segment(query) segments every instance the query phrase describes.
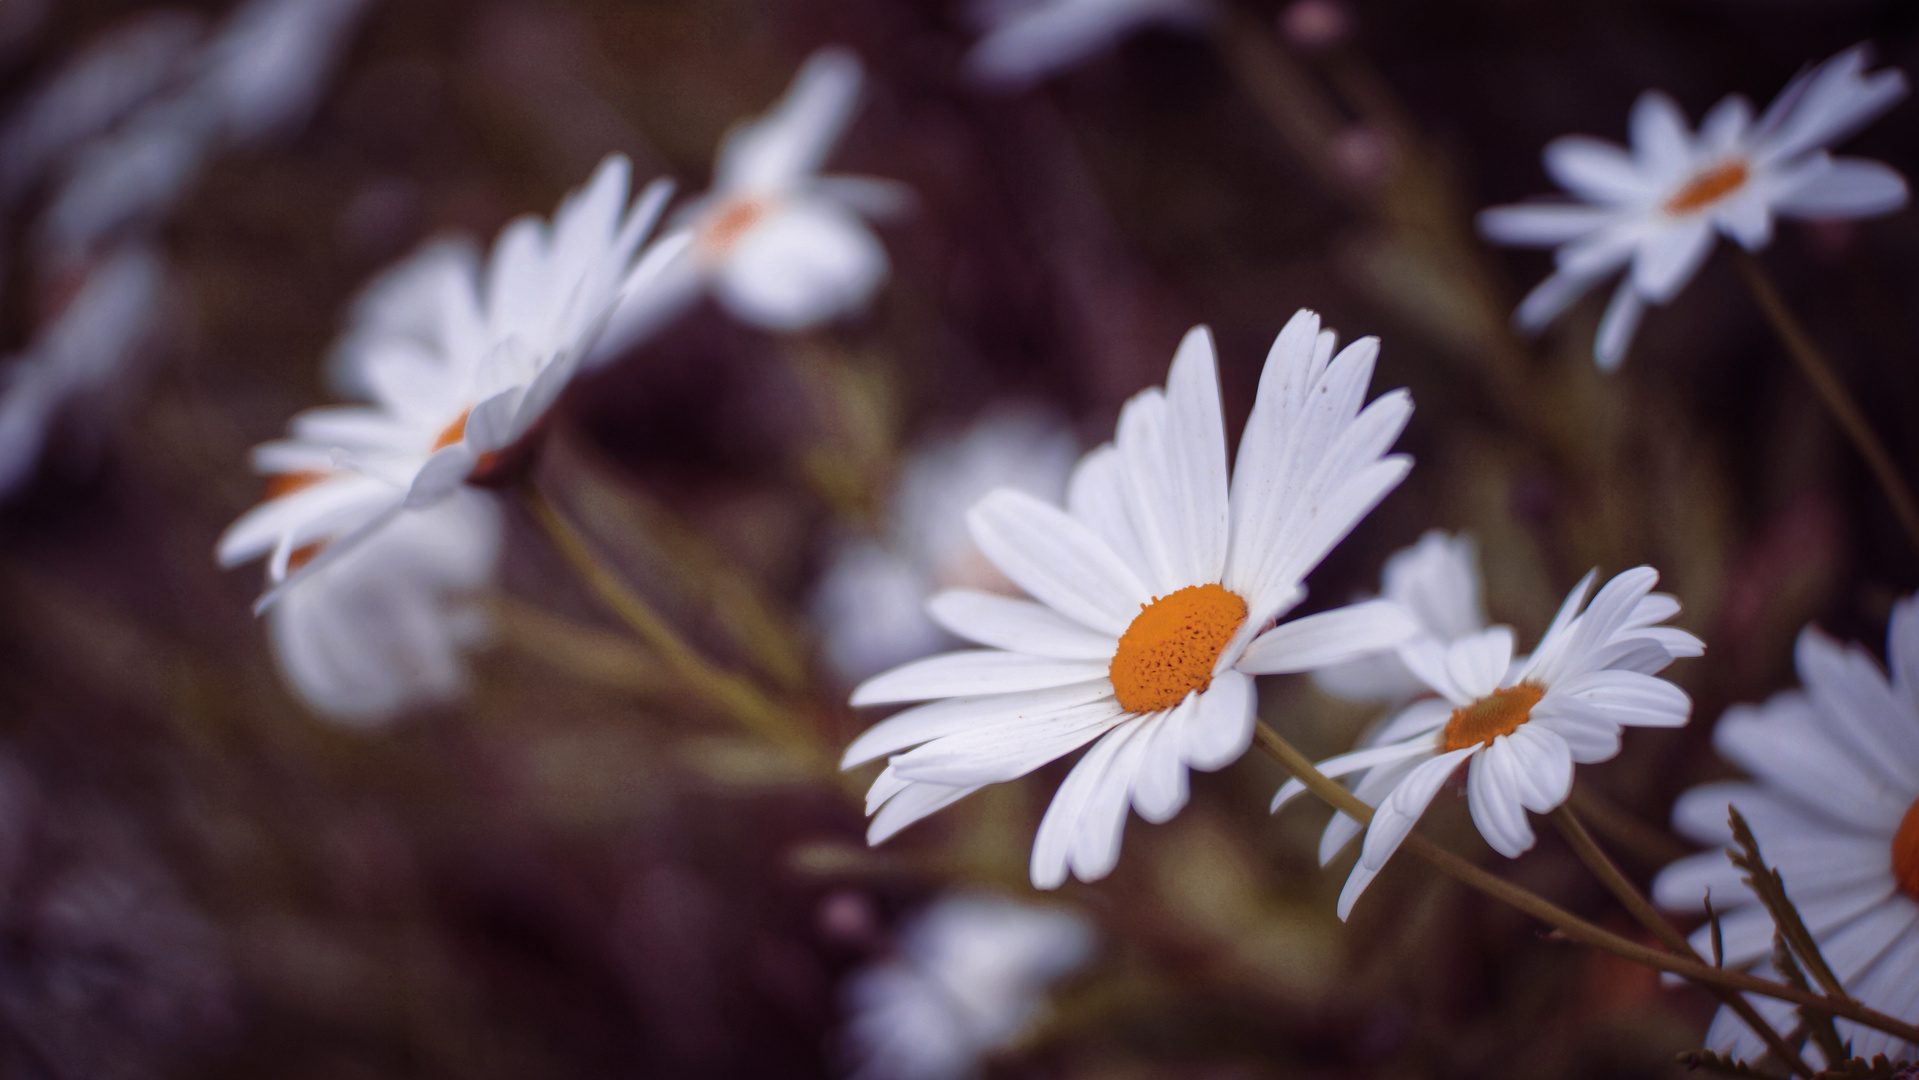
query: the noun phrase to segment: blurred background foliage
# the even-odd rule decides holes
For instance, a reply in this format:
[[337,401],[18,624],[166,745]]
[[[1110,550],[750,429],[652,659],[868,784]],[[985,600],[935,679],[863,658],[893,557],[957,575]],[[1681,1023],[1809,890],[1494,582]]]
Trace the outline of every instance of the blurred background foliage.
[[[808,50],[840,41],[869,64],[869,94],[834,167],[907,181],[918,211],[882,231],[895,273],[868,314],[786,340],[732,324],[708,304],[567,396],[540,477],[625,574],[717,660],[793,703],[792,724],[830,756],[864,725],[819,661],[805,597],[836,537],[875,525],[900,453],[1012,396],[1051,402],[1089,445],[1105,439],[1125,398],[1160,379],[1181,330],[1203,320],[1219,335],[1229,434],[1236,440],[1268,342],[1296,306],[1386,342],[1375,388],[1411,387],[1413,476],[1313,576],[1312,608],[1374,589],[1381,560],[1434,526],[1478,537],[1492,614],[1532,642],[1581,572],[1656,564],[1710,652],[1673,670],[1698,703],[1692,728],[1632,734],[1618,760],[1580,773],[1585,811],[1640,880],[1685,849],[1663,829],[1674,793],[1717,773],[1708,732],[1721,707],[1789,684],[1791,638],[1806,621],[1877,646],[1891,600],[1919,585],[1919,569],[1870,478],[1765,329],[1722,252],[1672,308],[1652,313],[1623,372],[1604,378],[1589,360],[1596,299],[1536,344],[1510,338],[1504,319],[1547,257],[1487,250],[1470,235],[1472,211],[1548,190],[1538,150],[1566,131],[1621,139],[1633,96],[1660,86],[1696,117],[1727,91],[1765,100],[1804,63],[1871,39],[1885,64],[1919,68],[1919,8],[1895,2],[1352,2],[1350,37],[1318,52],[1287,45],[1270,2],[1238,3],[1221,39],[1150,30],[1027,94],[983,95],[957,74],[972,33],[956,0],[380,0],[367,12],[313,118],[298,135],[221,156],[158,234],[171,274],[166,334],[145,367],[63,424],[39,475],[0,512],[0,1074],[24,1077],[786,1077],[838,1072],[836,980],[885,947],[900,916],[949,882],[985,882],[1023,896],[1029,838],[1064,766],[985,791],[874,852],[865,850],[856,790],[754,741],[686,692],[597,606],[522,513],[511,518],[498,628],[471,701],[368,734],[323,725],[282,689],[251,607],[257,580],[213,566],[214,538],[259,492],[244,453],[327,395],[322,360],[354,293],[373,273],[443,229],[489,236],[516,213],[546,211],[612,150],[699,191],[721,132],[776,98]],[[1342,875],[1313,865],[1323,809],[1264,815],[1280,772],[1256,754],[1195,782],[1194,805],[1165,827],[1134,821],[1116,874],[1063,892],[1098,920],[1108,947],[998,1076],[1670,1076],[1701,1036],[1711,1001],[1609,957],[1543,941],[1537,926],[1401,859],[1343,928],[1331,913]],[[1860,226],[1789,227],[1763,259],[1911,475],[1919,472],[1919,227],[1911,211]],[[0,101],[18,104],[84,42],[149,4],[66,0],[0,20]],[[1272,679],[1262,712],[1315,757],[1346,749],[1371,715],[1294,679]],[[1548,834],[1534,853],[1496,869],[1624,933],[1637,932]],[[0,347],[21,349],[51,300],[29,273],[10,273],[0,300]],[[1910,102],[1848,147],[1919,174]],[[1491,857],[1456,804],[1427,825],[1455,850]],[[31,198],[4,220],[7,265],[30,265]]]

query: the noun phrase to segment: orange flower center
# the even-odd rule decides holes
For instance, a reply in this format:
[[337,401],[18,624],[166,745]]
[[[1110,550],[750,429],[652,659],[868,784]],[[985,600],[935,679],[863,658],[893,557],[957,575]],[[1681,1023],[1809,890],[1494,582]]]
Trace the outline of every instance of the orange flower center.
[[1214,665],[1220,653],[1248,617],[1246,601],[1215,583],[1184,588],[1144,605],[1119,642],[1108,671],[1121,706],[1137,714],[1173,708],[1191,691],[1205,691],[1210,685]]
[[1442,732],[1442,752],[1451,752],[1476,745],[1490,743],[1498,736],[1510,734],[1530,718],[1530,711],[1544,695],[1544,688],[1523,683],[1512,687],[1499,690],[1469,705],[1454,710]]
[[289,555],[287,563],[287,572],[292,573],[302,568],[321,552],[328,542],[323,540],[311,543],[294,550]]
[[1919,899],[1919,801],[1915,801],[1904,814],[1894,837],[1892,845],[1892,867],[1895,880],[1899,889],[1911,898]]
[[1735,159],[1723,163],[1695,176],[1663,205],[1665,210],[1670,215],[1682,215],[1699,211],[1741,188],[1749,179],[1749,168],[1744,161]]
[[470,407],[460,413],[458,417],[443,429],[432,446],[431,452],[435,452],[453,445],[464,439],[466,423],[471,411]]
[[710,256],[725,254],[747,232],[764,218],[767,209],[763,203],[748,198],[729,202],[716,210],[708,219],[700,235],[700,244]]
[[300,471],[272,475],[267,479],[262,502],[270,501],[311,487],[328,479],[328,474],[320,471]]

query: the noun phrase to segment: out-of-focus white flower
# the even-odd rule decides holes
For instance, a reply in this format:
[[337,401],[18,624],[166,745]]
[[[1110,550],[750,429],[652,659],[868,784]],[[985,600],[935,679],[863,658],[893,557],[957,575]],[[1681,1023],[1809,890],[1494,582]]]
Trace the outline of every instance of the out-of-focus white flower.
[[898,182],[859,176],[822,176],[818,173],[852,117],[864,79],[858,57],[843,48],[826,48],[814,53],[801,68],[787,94],[767,115],[739,126],[725,137],[717,154],[712,191],[680,210],[674,231],[661,241],[684,240],[684,248],[662,276],[662,288],[622,308],[599,355],[608,357],[659,325],[708,289],[731,316],[772,331],[793,331],[815,325],[863,307],[889,271],[887,254],[864,220],[895,215],[910,205],[910,192]]
[[372,0],[253,0],[237,10],[205,53],[194,93],[217,118],[226,140],[236,142],[251,140],[305,122],[351,31]]
[[968,526],[982,554],[1033,601],[973,590],[948,590],[929,601],[929,614],[958,636],[988,647],[920,659],[864,682],[851,695],[854,706],[931,701],[884,720],[854,741],[842,759],[847,768],[887,755],[888,763],[867,795],[873,844],[989,783],[1011,780],[1091,743],[1049,805],[1035,841],[1029,872],[1036,887],[1055,888],[1071,873],[1093,882],[1114,868],[1130,806],[1153,823],[1171,820],[1188,798],[1188,769],[1218,770],[1243,754],[1253,737],[1256,675],[1309,671],[1392,646],[1416,629],[1400,607],[1379,600],[1278,623],[1303,598],[1305,575],[1407,474],[1409,459],[1387,453],[1412,411],[1405,391],[1390,392],[1362,409],[1379,342],[1366,337],[1335,355],[1335,337],[1305,310],[1291,320],[1272,347],[1231,480],[1211,334],[1197,327],[1180,343],[1165,389],[1136,394],[1121,413],[1115,442],[1087,454],[1071,477],[1065,509],[1008,489],[994,492],[968,512]]
[[[1863,648],[1843,645],[1808,626],[1798,639],[1796,662],[1803,689],[1782,691],[1760,706],[1733,706],[1722,716],[1712,735],[1718,752],[1750,773],[1755,780],[1707,784],[1685,793],[1673,809],[1675,829],[1714,850],[1679,860],[1661,872],[1653,885],[1654,900],[1671,909],[1699,911],[1708,895],[1721,917],[1724,963],[1778,979],[1771,963],[1775,928],[1765,909],[1724,854],[1734,844],[1727,807],[1737,807],[1848,995],[1894,1017],[1919,1016],[1919,603],[1909,597],[1895,605],[1887,637],[1891,678]],[[1722,1008],[1710,1026],[1707,1047],[1749,1061],[1765,1053],[1765,1044],[1731,1009]],[[1838,1033],[1856,1056],[1912,1060],[1919,1047],[1843,1018],[1835,1018]],[[1782,1032],[1798,1023],[1792,1006],[1748,995],[1760,1014]],[[1711,927],[1702,927],[1692,936],[1695,947],[1710,949]]]
[[531,215],[504,228],[484,269],[470,250],[431,245],[416,257],[416,272],[381,279],[430,304],[413,319],[399,318],[392,305],[363,298],[356,311],[390,333],[348,333],[373,404],[313,409],[293,419],[291,438],[256,448],[255,467],[271,477],[267,499],[234,523],[219,542],[218,557],[227,566],[268,554],[270,581],[281,587],[298,564],[312,572],[404,510],[426,508],[445,498],[522,439],[558,397],[623,295],[648,286],[675,249],[657,246],[644,260],[636,256],[670,192],[664,180],[653,183],[628,209],[629,163],[615,154],[603,162],[586,188],[567,197],[550,225]]
[[[1658,625],[1679,612],[1673,597],[1650,592],[1659,577],[1650,567],[1638,567],[1614,577],[1581,613],[1595,576],[1589,573],[1568,597],[1531,657],[1515,661],[1512,629],[1501,625],[1447,644],[1430,639],[1400,651],[1405,664],[1439,697],[1416,701],[1387,723],[1374,745],[1319,763],[1328,777],[1361,773],[1354,795],[1378,809],[1369,827],[1337,812],[1322,837],[1320,861],[1329,862],[1364,828],[1365,844],[1337,904],[1342,919],[1399,846],[1447,779],[1469,761],[1467,792],[1472,819],[1490,846],[1510,859],[1526,852],[1535,840],[1525,812],[1546,813],[1570,795],[1573,763],[1597,763],[1617,755],[1624,726],[1677,727],[1690,717],[1691,699],[1673,683],[1656,677],[1674,658],[1699,655],[1704,647],[1691,633]],[[1273,799],[1274,812],[1306,789],[1293,779]]]
[[159,258],[145,247],[130,247],[107,253],[87,273],[83,283],[51,325],[43,329],[28,350],[0,371],[0,496],[5,496],[33,472],[49,429],[60,409],[77,396],[105,390],[126,375],[137,354],[151,341],[160,311],[166,273]]
[[1013,588],[979,552],[965,531],[966,510],[997,488],[1011,488],[1049,502],[1060,502],[1079,449],[1062,419],[1042,409],[1019,404],[990,411],[959,436],[938,440],[912,455],[905,464],[888,505],[888,516],[882,538],[853,538],[843,542],[815,591],[812,608],[823,632],[826,657],[842,676],[853,681],[957,643],[925,613],[926,599],[941,589],[971,586],[1000,592]]
[[974,9],[985,34],[965,59],[966,74],[984,86],[1005,90],[1022,89],[1107,48],[1134,29],[1153,24],[1196,29],[1205,26],[1214,12],[1207,0],[986,0]]
[[961,894],[942,899],[920,915],[903,931],[898,954],[851,974],[841,994],[850,1017],[847,1032],[856,1080],[962,1080],[977,1073],[986,1054],[1013,1043],[1041,1012],[1049,985],[1088,962],[1097,939],[1086,919],[1064,908],[1026,904],[991,895]]
[[468,680],[461,653],[486,641],[491,632],[485,612],[473,594],[493,581],[501,545],[502,516],[494,495],[468,488],[420,513],[405,515],[288,591],[269,612],[269,633],[281,671],[300,698],[318,713],[345,725],[364,727],[384,723],[409,707],[455,700],[464,694]]
[[[1382,597],[1403,607],[1420,628],[1412,643],[1437,642],[1443,646],[1484,630],[1487,622],[1481,599],[1482,591],[1475,546],[1469,535],[1451,536],[1437,529],[1425,533],[1417,544],[1391,555],[1382,569]],[[1427,691],[1426,684],[1408,669],[1396,649],[1313,673],[1318,686],[1332,695],[1359,702],[1400,701]]]
[[1859,45],[1796,77],[1755,123],[1748,100],[1730,95],[1710,111],[1695,136],[1675,102],[1655,90],[1643,94],[1632,109],[1630,150],[1587,136],[1564,136],[1546,146],[1546,170],[1579,201],[1526,204],[1488,209],[1479,216],[1480,231],[1497,243],[1555,248],[1556,271],[1524,298],[1514,317],[1529,332],[1543,327],[1598,282],[1629,266],[1600,324],[1593,355],[1608,371],[1622,362],[1647,303],[1665,305],[1683,289],[1708,256],[1721,232],[1750,251],[1768,246],[1775,218],[1844,219],[1882,215],[1906,205],[1908,188],[1898,172],[1874,160],[1832,157],[1825,148],[1852,134],[1904,97],[1908,87],[1903,73],[1893,68],[1866,74],[1867,50]]

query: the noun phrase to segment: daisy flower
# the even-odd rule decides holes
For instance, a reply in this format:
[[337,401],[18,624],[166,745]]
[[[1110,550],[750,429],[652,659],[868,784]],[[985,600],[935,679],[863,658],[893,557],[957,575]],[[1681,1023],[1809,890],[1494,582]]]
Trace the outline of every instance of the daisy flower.
[[1280,334],[1268,358],[1230,482],[1213,342],[1204,326],[1188,332],[1173,361],[1165,390],[1144,390],[1123,408],[1115,441],[1088,454],[1073,471],[1064,509],[1015,491],[995,491],[969,511],[968,527],[982,555],[1033,600],[969,590],[944,591],[927,604],[933,619],[961,638],[987,646],[913,662],[860,684],[851,697],[855,706],[927,701],[866,731],[844,753],[844,768],[891,755],[867,797],[873,844],[988,783],[1011,780],[1090,743],[1045,812],[1029,866],[1036,887],[1057,888],[1069,874],[1096,881],[1115,866],[1129,805],[1151,822],[1169,821],[1188,799],[1187,769],[1220,769],[1246,751],[1254,728],[1254,675],[1305,671],[1395,644],[1415,629],[1398,606],[1375,600],[1274,625],[1303,599],[1305,575],[1406,475],[1410,461],[1387,452],[1412,412],[1410,397],[1396,390],[1361,408],[1378,350],[1377,338],[1364,338],[1339,352],[1314,313],[1301,310]]
[[[1487,627],[1475,545],[1470,535],[1451,536],[1437,529],[1424,533],[1419,542],[1390,556],[1381,571],[1382,598],[1403,607],[1420,628],[1409,644],[1435,642],[1445,645],[1481,632]],[[1428,692],[1425,684],[1406,667],[1396,649],[1313,672],[1314,681],[1330,695],[1358,702],[1401,701]]]
[[363,301],[357,311],[387,333],[349,332],[371,404],[313,409],[294,418],[289,439],[255,448],[255,467],[268,476],[267,498],[230,526],[216,549],[224,566],[267,555],[272,601],[293,568],[336,557],[402,511],[433,506],[488,469],[525,437],[563,390],[623,294],[645,289],[673,248],[657,248],[643,260],[635,256],[668,196],[665,182],[655,182],[627,209],[628,162],[615,155],[603,163],[587,187],[564,201],[550,227],[534,217],[521,218],[503,230],[484,269],[469,248],[462,257],[437,244],[416,256],[422,272],[384,278],[403,283],[421,303],[413,319],[399,318],[390,305]]
[[465,694],[468,679],[461,654],[490,637],[488,619],[472,595],[495,578],[504,524],[496,498],[488,493],[468,488],[420,513],[404,515],[312,577],[291,588],[268,613],[269,635],[280,670],[299,697],[317,713],[349,727],[375,727],[410,707],[451,701]]
[[887,504],[887,519],[881,537],[854,537],[841,544],[814,593],[813,607],[828,661],[850,682],[957,644],[952,637],[925,614],[926,599],[942,588],[970,586],[996,592],[1017,592],[980,553],[964,530],[969,507],[997,488],[1011,488],[1056,504],[1061,499],[1080,448],[1062,418],[1042,408],[1016,403],[991,410],[959,435],[933,441],[907,458]]
[[1631,118],[1631,150],[1587,136],[1565,136],[1547,145],[1544,155],[1546,170],[1578,200],[1497,207],[1481,213],[1478,226],[1495,243],[1555,248],[1556,271],[1524,298],[1514,318],[1528,332],[1544,327],[1600,280],[1628,267],[1601,321],[1593,353],[1601,369],[1612,370],[1622,361],[1647,303],[1664,305],[1681,291],[1709,255],[1720,233],[1753,252],[1770,244],[1774,218],[1847,219],[1881,215],[1905,206],[1908,188],[1898,172],[1874,160],[1832,157],[1825,148],[1854,133],[1906,95],[1906,79],[1896,68],[1866,74],[1867,50],[1859,45],[1796,77],[1756,122],[1746,98],[1730,95],[1711,110],[1695,135],[1670,97],[1647,91],[1635,104]]
[[771,331],[793,331],[816,325],[863,307],[890,270],[886,252],[864,221],[899,214],[910,204],[910,193],[898,182],[867,177],[817,175],[854,114],[864,78],[858,57],[841,47],[815,52],[802,66],[787,94],[769,113],[734,129],[724,137],[717,155],[712,190],[679,211],[671,237],[683,243],[677,257],[664,269],[661,286],[623,308],[598,355],[610,356],[654,328],[708,290],[732,317]]
[[[1659,576],[1648,566],[1616,575],[1581,612],[1596,575],[1589,573],[1567,598],[1532,656],[1515,661],[1513,630],[1502,625],[1444,644],[1430,639],[1401,649],[1401,660],[1437,697],[1415,701],[1385,724],[1375,745],[1327,760],[1318,767],[1330,777],[1360,774],[1353,793],[1378,810],[1366,830],[1361,856],[1338,900],[1342,920],[1413,827],[1442,785],[1463,765],[1468,766],[1466,789],[1472,819],[1490,846],[1510,859],[1526,852],[1535,840],[1525,812],[1546,813],[1564,802],[1571,790],[1573,764],[1602,762],[1618,754],[1622,727],[1681,727],[1690,715],[1691,699],[1674,684],[1654,676],[1676,658],[1699,655],[1704,647],[1691,633],[1659,625],[1680,610],[1673,597],[1651,592]],[[1355,819],[1337,813],[1321,839],[1320,860],[1328,863],[1363,828]],[[1273,811],[1306,789],[1293,779],[1276,794]]]
[[[1842,645],[1809,626],[1798,638],[1795,660],[1803,689],[1781,691],[1762,705],[1729,707],[1713,732],[1719,753],[1750,773],[1755,780],[1706,784],[1682,795],[1672,814],[1677,831],[1715,850],[1678,860],[1653,882],[1653,899],[1670,909],[1699,911],[1708,895],[1721,915],[1724,964],[1778,978],[1770,962],[1774,931],[1769,915],[1722,851],[1733,843],[1727,815],[1730,804],[1746,819],[1768,863],[1776,868],[1820,951],[1851,997],[1888,1015],[1909,1017],[1919,1013],[1919,603],[1909,597],[1894,606],[1887,642],[1892,677],[1862,647]],[[1765,1052],[1765,1045],[1730,1009],[1719,1010],[1705,1041],[1715,1051],[1750,1061]],[[1911,1060],[1919,1048],[1887,1034],[1836,1017],[1837,1032],[1857,1056]],[[1752,996],[1761,1015],[1783,1032],[1796,1026],[1790,1005]],[[1709,926],[1692,935],[1696,948],[1710,948]]]
[[917,917],[904,931],[897,955],[854,972],[841,993],[850,1018],[845,1039],[858,1063],[855,1080],[960,1080],[978,1073],[984,1056],[1017,1040],[1045,1006],[1047,986],[1087,963],[1095,944],[1095,934],[1085,918],[1062,908],[1022,903],[996,896],[970,893],[945,897]]
[[975,13],[986,32],[964,61],[968,75],[983,85],[1002,90],[1023,89],[1059,71],[1076,65],[1095,53],[1108,48],[1132,30],[1153,24],[1196,29],[1206,23],[1213,12],[1206,0],[986,0],[976,6]]

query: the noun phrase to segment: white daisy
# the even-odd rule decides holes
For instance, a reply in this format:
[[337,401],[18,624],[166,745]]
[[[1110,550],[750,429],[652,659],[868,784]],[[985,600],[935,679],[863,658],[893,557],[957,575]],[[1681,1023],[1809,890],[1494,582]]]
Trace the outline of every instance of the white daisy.
[[[1546,814],[1570,795],[1573,764],[1604,762],[1617,754],[1623,726],[1676,727],[1687,722],[1692,702],[1682,689],[1654,675],[1676,658],[1698,655],[1704,648],[1692,634],[1660,625],[1680,610],[1673,597],[1650,592],[1659,576],[1648,566],[1617,575],[1580,611],[1595,578],[1590,572],[1567,598],[1532,656],[1515,662],[1512,629],[1500,625],[1446,644],[1431,640],[1405,648],[1399,656],[1438,697],[1415,701],[1386,724],[1375,745],[1330,759],[1318,766],[1328,777],[1360,774],[1353,793],[1378,810],[1366,832],[1360,859],[1338,900],[1338,914],[1343,920],[1453,772],[1470,761],[1466,786],[1472,819],[1490,846],[1507,857],[1518,857],[1535,842],[1525,811]],[[1320,861],[1329,863],[1362,828],[1355,819],[1336,813],[1321,840]],[[1279,790],[1273,811],[1305,790],[1295,779]]]
[[897,955],[852,973],[841,994],[850,1017],[846,1037],[856,1064],[855,1080],[958,1080],[978,1074],[984,1055],[1013,1043],[1044,1008],[1047,986],[1087,963],[1097,938],[1085,918],[1062,908],[1027,904],[992,895],[962,894],[942,899],[920,915],[904,930]]
[[1022,89],[1112,46],[1117,40],[1133,30],[1150,24],[1199,29],[1214,13],[1207,0],[985,0],[974,8],[985,33],[965,59],[966,73],[981,84],[1003,90]]
[[1073,473],[1064,509],[1009,490],[990,494],[967,515],[972,538],[989,561],[1034,601],[962,589],[942,592],[927,605],[932,618],[957,635],[988,647],[924,659],[869,680],[853,692],[855,706],[942,699],[901,713],[867,731],[847,749],[845,767],[893,754],[867,796],[873,844],[984,785],[1013,779],[1092,742],[1056,794],[1041,824],[1030,863],[1034,885],[1055,888],[1071,873],[1091,882],[1114,867],[1129,804],[1154,823],[1169,820],[1187,799],[1187,768],[1219,769],[1243,754],[1253,736],[1255,674],[1305,671],[1392,645],[1415,629],[1397,605],[1374,601],[1273,625],[1303,599],[1303,577],[1407,473],[1409,459],[1386,453],[1412,412],[1409,396],[1396,390],[1361,408],[1378,349],[1377,339],[1364,338],[1334,356],[1335,336],[1302,310],[1278,337],[1268,358],[1230,483],[1213,345],[1203,326],[1187,334],[1173,362],[1166,387],[1135,395],[1121,414],[1115,442],[1088,453]]
[[994,591],[1016,591],[982,556],[965,531],[965,512],[994,489],[1010,488],[1056,504],[1062,499],[1079,447],[1061,417],[1031,405],[1006,405],[991,410],[959,435],[936,440],[909,456],[887,503],[887,519],[880,537],[857,536],[841,544],[814,593],[813,606],[828,660],[843,677],[854,681],[958,643],[926,614],[925,600],[940,589],[967,586]]
[[[1445,645],[1483,631],[1487,626],[1475,545],[1470,535],[1451,536],[1437,529],[1424,533],[1419,542],[1388,557],[1381,574],[1382,598],[1402,606],[1419,626],[1419,633],[1408,643],[1433,642]],[[1315,683],[1334,696],[1358,702],[1402,701],[1428,691],[1426,685],[1405,666],[1396,649],[1314,672]]]
[[[1654,880],[1653,898],[1668,909],[1700,911],[1707,894],[1722,917],[1724,963],[1778,978],[1770,963],[1775,926],[1723,851],[1733,843],[1728,820],[1729,804],[1747,820],[1767,862],[1781,873],[1789,894],[1828,963],[1850,995],[1881,1012],[1900,1017],[1919,1015],[1919,603],[1910,597],[1894,606],[1887,643],[1891,679],[1866,649],[1841,644],[1809,626],[1799,637],[1795,659],[1803,688],[1778,693],[1762,705],[1729,707],[1713,732],[1718,752],[1755,778],[1700,786],[1682,796],[1672,813],[1676,830],[1715,849],[1677,861]],[[1765,1053],[1764,1044],[1734,1013],[1722,1007],[1707,1035],[1708,1048],[1748,1061]],[[1837,1032],[1857,1056],[1911,1060],[1919,1048],[1888,1034],[1837,1018]],[[1795,1027],[1791,1005],[1752,996],[1761,1014],[1781,1032]],[[1691,938],[1703,955],[1710,955],[1710,927],[1701,927]]]
[[647,333],[709,289],[729,315],[772,331],[793,331],[816,325],[863,307],[889,272],[888,256],[863,219],[892,217],[910,204],[910,193],[898,182],[867,177],[817,175],[855,112],[864,78],[858,57],[843,48],[825,48],[813,54],[800,69],[786,95],[768,114],[734,129],[721,141],[711,191],[679,211],[672,237],[684,242],[683,249],[662,274],[662,286],[622,308],[599,355],[610,356]]
[[404,515],[310,578],[291,588],[267,614],[270,636],[281,671],[300,698],[316,712],[349,727],[376,727],[410,707],[451,701],[465,694],[468,678],[461,654],[486,641],[491,632],[485,611],[472,594],[493,581],[501,545],[503,518],[494,495],[468,488],[420,513]]
[[1897,68],[1866,74],[1866,48],[1859,45],[1796,77],[1756,122],[1746,98],[1730,95],[1709,112],[1695,136],[1675,103],[1661,92],[1646,92],[1635,104],[1631,119],[1631,151],[1588,136],[1566,136],[1548,144],[1543,157],[1547,171],[1579,201],[1515,205],[1481,212],[1481,233],[1498,243],[1555,248],[1556,271],[1524,298],[1514,320],[1528,331],[1539,330],[1595,284],[1631,264],[1614,294],[1595,340],[1595,359],[1604,370],[1622,361],[1647,303],[1665,305],[1685,287],[1723,233],[1750,251],[1770,243],[1774,217],[1836,219],[1877,216],[1905,206],[1908,188],[1898,172],[1874,160],[1830,157],[1825,148],[1849,136],[1906,95],[1906,80]]
[[587,187],[564,201],[551,226],[529,215],[503,229],[483,272],[469,248],[462,259],[437,244],[420,253],[421,274],[392,275],[424,304],[413,321],[395,317],[389,305],[362,302],[357,311],[391,334],[350,333],[373,404],[313,409],[294,418],[290,439],[257,447],[254,465],[270,477],[267,499],[234,523],[219,542],[218,557],[226,566],[269,554],[269,579],[283,584],[292,565],[336,557],[399,512],[433,505],[485,470],[523,439],[561,393],[623,294],[645,289],[673,249],[657,247],[643,260],[635,255],[668,196],[667,185],[657,181],[627,210],[628,162],[615,155],[603,163]]

